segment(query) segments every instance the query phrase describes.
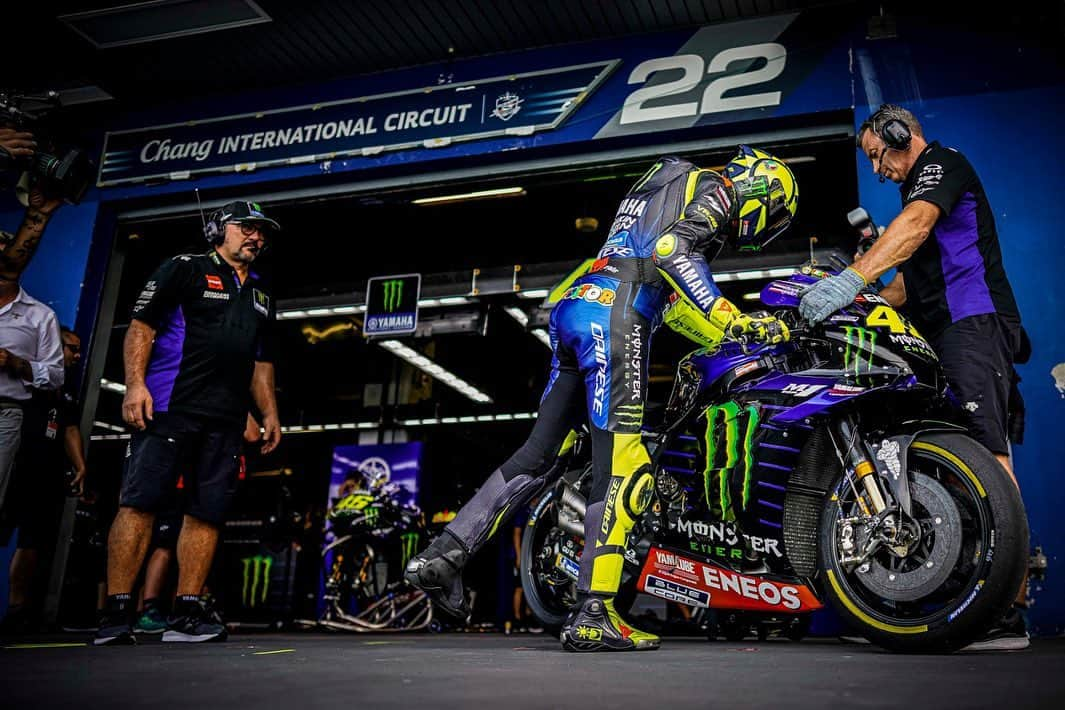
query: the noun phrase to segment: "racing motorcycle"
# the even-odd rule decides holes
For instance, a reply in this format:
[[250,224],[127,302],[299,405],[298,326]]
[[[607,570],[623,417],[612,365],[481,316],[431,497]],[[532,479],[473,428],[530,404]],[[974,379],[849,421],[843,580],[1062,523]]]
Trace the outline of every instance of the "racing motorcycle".
[[423,514],[417,506],[401,502],[403,490],[398,484],[375,482],[343,491],[327,514],[333,540],[323,548],[322,555],[325,577],[324,612],[315,624],[324,628],[364,632],[413,631],[428,628],[433,621],[432,606],[425,594],[402,581],[401,574],[408,560],[425,541],[426,531]]
[[[817,326],[806,326],[797,313],[802,288],[846,266],[840,259],[826,272],[809,263],[788,279],[770,282],[760,293],[761,302],[791,327],[791,341],[778,345],[753,345],[740,339],[691,353],[679,363],[662,425],[643,434],[653,461],[655,497],[630,533],[618,603],[621,611],[641,592],[697,609],[803,617],[829,603],[860,636],[896,652],[954,651],[970,642],[1004,614],[1020,585],[1027,564],[1028,528],[1019,492],[992,454],[952,421],[951,396],[934,351],[912,324],[871,289],[863,290],[853,303]],[[578,451],[555,463],[556,482],[548,488],[531,514],[523,535],[521,577],[528,604],[546,625],[559,626],[573,601],[583,542],[583,519],[592,478]]]

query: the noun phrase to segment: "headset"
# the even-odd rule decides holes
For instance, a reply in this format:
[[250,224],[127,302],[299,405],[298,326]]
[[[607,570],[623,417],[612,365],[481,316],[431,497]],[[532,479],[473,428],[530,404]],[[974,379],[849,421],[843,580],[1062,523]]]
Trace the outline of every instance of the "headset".
[[899,151],[907,151],[912,141],[912,134],[908,125],[899,118],[891,118],[883,122],[878,126],[878,118],[882,121],[886,112],[900,109],[898,105],[888,104],[882,104],[876,113],[871,117],[870,122],[874,131],[883,141],[888,148]]
[[199,208],[204,236],[211,245],[216,246],[221,244],[224,240],[224,234],[225,216],[222,209],[215,210],[209,215],[205,216],[198,188],[194,188]]

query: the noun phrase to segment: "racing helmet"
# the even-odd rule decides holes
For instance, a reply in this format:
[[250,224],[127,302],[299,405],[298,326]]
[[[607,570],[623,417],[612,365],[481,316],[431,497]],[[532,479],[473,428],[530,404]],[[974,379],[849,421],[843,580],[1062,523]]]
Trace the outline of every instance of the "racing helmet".
[[725,166],[724,173],[733,183],[737,200],[735,244],[740,250],[761,250],[788,227],[797,211],[798,185],[794,175],[784,162],[759,149],[741,144],[738,154]]

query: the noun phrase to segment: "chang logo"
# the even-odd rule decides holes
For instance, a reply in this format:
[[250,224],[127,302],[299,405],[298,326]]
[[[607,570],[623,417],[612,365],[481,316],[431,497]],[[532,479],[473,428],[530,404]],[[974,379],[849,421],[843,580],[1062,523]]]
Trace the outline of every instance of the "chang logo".
[[507,92],[497,98],[494,109],[490,115],[503,121],[507,121],[519,113],[521,109],[521,104],[525,101],[519,95],[509,92]]

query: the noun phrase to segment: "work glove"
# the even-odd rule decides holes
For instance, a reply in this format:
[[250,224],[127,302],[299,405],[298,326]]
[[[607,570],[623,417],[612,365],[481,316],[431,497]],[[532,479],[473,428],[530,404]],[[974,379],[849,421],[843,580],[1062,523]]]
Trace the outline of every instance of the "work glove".
[[812,323],[820,322],[836,311],[852,304],[858,294],[868,283],[861,274],[849,266],[841,274],[823,279],[800,292],[801,298],[799,310],[801,316]]

